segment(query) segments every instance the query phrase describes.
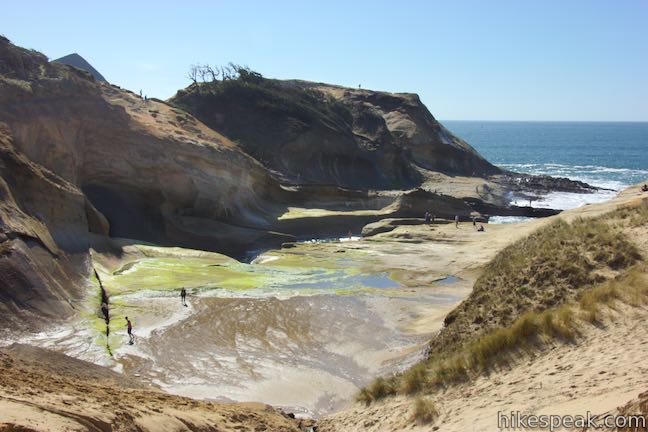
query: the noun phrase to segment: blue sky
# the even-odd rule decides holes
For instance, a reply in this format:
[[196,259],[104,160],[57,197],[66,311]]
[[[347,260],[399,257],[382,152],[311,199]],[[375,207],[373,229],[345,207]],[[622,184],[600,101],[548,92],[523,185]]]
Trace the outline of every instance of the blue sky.
[[192,62],[224,64],[230,61],[246,65],[271,78],[297,78],[388,91],[417,93],[438,119],[513,120],[591,120],[648,121],[648,1],[635,0],[585,1],[496,1],[414,1],[350,1],[162,1],[65,1],[1,0],[0,31],[16,44],[41,51],[52,59],[78,51],[110,81],[137,92],[140,88],[151,97],[167,98],[189,83],[185,75]]

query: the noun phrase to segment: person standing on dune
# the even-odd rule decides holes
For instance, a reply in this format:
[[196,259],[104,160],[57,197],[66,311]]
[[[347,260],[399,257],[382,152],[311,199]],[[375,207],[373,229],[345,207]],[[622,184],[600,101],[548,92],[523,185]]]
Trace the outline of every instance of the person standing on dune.
[[183,306],[187,306],[186,301],[186,289],[183,287],[182,287],[180,295],[181,297],[181,301]]
[[455,227],[458,228],[459,222],[459,217],[457,214],[455,217]]

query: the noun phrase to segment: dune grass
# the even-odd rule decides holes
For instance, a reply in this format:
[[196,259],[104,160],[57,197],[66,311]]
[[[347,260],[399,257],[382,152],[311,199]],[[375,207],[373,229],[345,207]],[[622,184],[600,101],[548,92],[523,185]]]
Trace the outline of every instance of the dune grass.
[[554,307],[576,298],[582,289],[601,283],[619,274],[640,259],[639,249],[609,220],[616,220],[619,216],[615,213],[604,218],[578,219],[572,223],[558,220],[502,250],[485,268],[482,274],[476,281],[471,295],[447,316],[444,322],[445,326],[440,335],[432,341],[430,351],[435,353],[457,348],[469,339],[473,339],[494,329],[511,326],[514,321],[528,311],[540,311]]
[[603,321],[605,310],[618,301],[634,306],[648,303],[648,265],[642,260],[637,247],[624,235],[623,228],[641,226],[648,222],[648,206],[645,201],[639,206],[620,209],[593,219],[579,219],[570,224],[559,220],[501,251],[487,267],[476,283],[472,294],[445,319],[445,327],[431,343],[429,357],[399,375],[388,378],[380,378],[361,390],[358,399],[368,404],[393,394],[415,395],[471,379],[479,374],[514,361],[523,352],[540,348],[543,344],[557,342],[570,343],[576,340],[583,325]]
[[368,386],[362,389],[356,397],[356,401],[366,403],[364,404],[369,405],[373,402],[381,399],[389,395],[395,394],[395,389],[393,379],[387,379],[382,377],[378,377]]
[[648,282],[646,265],[642,263],[632,268],[622,277],[585,289],[579,299],[541,312],[528,311],[514,321],[511,326],[495,329],[468,343],[459,350],[446,354],[436,355],[416,365],[399,375],[389,378],[378,378],[368,386],[362,389],[357,399],[368,405],[387,396],[397,394],[414,395],[441,387],[467,381],[481,373],[500,366],[506,365],[515,360],[521,352],[535,349],[546,343],[555,342],[575,342],[582,324],[602,321],[605,308],[613,307],[615,300],[634,306],[648,303]]
[[639,227],[645,225],[648,221],[648,198],[644,198],[638,205],[625,206],[615,211],[617,218],[627,223],[631,227]]
[[632,268],[620,278],[603,283],[585,291],[581,295],[578,300],[578,306],[581,313],[580,315],[582,319],[590,323],[601,322],[604,317],[602,314],[606,307],[613,307],[614,301],[621,301],[626,304],[633,306],[639,306],[648,302],[648,283],[645,276],[648,271],[644,262]]
[[435,403],[431,399],[419,396],[415,399],[412,417],[412,420],[419,424],[427,424],[432,422],[438,417],[439,413]]

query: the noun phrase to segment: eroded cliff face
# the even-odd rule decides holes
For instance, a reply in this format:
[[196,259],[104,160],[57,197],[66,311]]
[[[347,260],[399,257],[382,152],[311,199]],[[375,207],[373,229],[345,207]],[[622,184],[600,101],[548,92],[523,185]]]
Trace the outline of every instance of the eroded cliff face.
[[30,160],[45,167],[81,190],[109,222],[109,236],[131,238],[159,243],[230,252],[247,247],[252,239],[278,236],[267,232],[276,211],[273,202],[280,201],[283,193],[276,180],[256,161],[223,136],[211,130],[190,115],[157,101],[145,101],[133,94],[108,84],[96,82],[87,74],[67,66],[47,62],[42,55],[16,47],[5,41],[0,44],[0,121],[6,123],[14,138],[14,146]]
[[43,317],[65,317],[72,313],[75,300],[89,288],[88,281],[92,271],[88,253],[90,247],[107,244],[109,237],[120,237],[234,254],[241,253],[254,244],[277,245],[294,238],[269,231],[276,214],[283,212],[280,203],[286,193],[263,167],[226,138],[210,129],[188,114],[158,101],[145,101],[133,94],[106,83],[97,82],[89,74],[68,66],[49,62],[42,54],[17,47],[4,38],[0,39],[0,312],[20,310]]
[[287,182],[299,184],[331,184],[352,188],[395,189],[410,188],[421,184],[425,170],[438,171],[453,175],[476,176],[482,177],[499,173],[499,169],[489,163],[468,144],[454,136],[439,124],[415,94],[399,94],[353,89],[302,81],[281,81],[243,75],[237,79],[194,85],[180,92],[169,102],[190,112],[214,129],[236,140],[243,149],[270,169],[280,173]]
[[[488,162],[473,148],[466,142],[455,136],[434,118],[417,94],[405,93],[392,93],[346,88],[316,83],[315,88],[334,97],[350,108],[354,115],[354,131],[357,135],[368,136],[376,141],[381,137],[370,134],[376,125],[389,134],[394,144],[404,152],[413,165],[426,170],[441,172],[446,174],[476,177],[484,177],[500,173],[501,170]],[[364,117],[366,112],[371,112],[377,120],[367,122]]]
[[74,311],[74,303],[83,294],[89,269],[86,254],[89,232],[89,217],[98,221],[101,217],[86,199],[79,189],[43,167],[28,160],[26,156],[17,151],[7,126],[0,122],[0,326],[26,327],[28,322],[36,323],[37,319],[29,320],[19,319],[20,314],[32,314],[36,318],[59,318],[69,316]]

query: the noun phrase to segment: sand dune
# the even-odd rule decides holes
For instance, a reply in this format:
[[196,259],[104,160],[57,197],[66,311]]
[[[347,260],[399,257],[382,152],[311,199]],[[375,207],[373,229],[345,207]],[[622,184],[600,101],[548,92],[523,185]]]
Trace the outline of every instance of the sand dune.
[[[552,343],[539,350],[518,352],[516,361],[508,366],[497,368],[466,383],[449,387],[427,396],[435,402],[440,414],[433,424],[419,425],[413,420],[413,398],[401,396],[389,398],[368,406],[356,404],[349,409],[320,420],[318,424],[321,431],[399,431],[403,430],[478,431],[498,430],[498,412],[520,411],[529,414],[577,415],[615,413],[646,413],[645,392],[648,387],[648,367],[642,361],[648,354],[648,334],[645,330],[648,309],[644,306],[633,307],[617,303],[605,310],[606,318],[598,324],[582,323],[579,338],[571,344]],[[647,197],[636,186],[625,191],[612,201],[565,212],[555,217],[524,224],[527,228],[541,226],[556,218],[570,219],[597,216],[627,204],[636,203]],[[632,240],[640,249],[644,257],[648,256],[648,231],[637,227],[632,232]]]

